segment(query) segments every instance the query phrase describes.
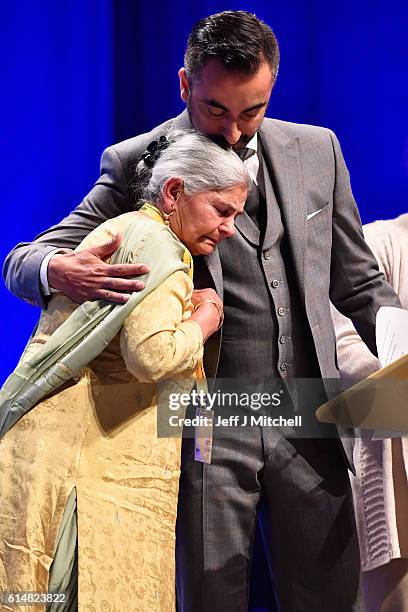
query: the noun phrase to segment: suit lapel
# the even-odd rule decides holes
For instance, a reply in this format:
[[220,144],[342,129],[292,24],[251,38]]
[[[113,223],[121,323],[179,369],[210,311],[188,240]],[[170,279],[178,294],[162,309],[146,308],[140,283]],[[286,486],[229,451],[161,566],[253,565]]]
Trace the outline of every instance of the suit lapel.
[[[217,248],[214,252],[207,256],[202,258],[202,262],[204,266],[201,270],[197,283],[199,287],[211,287],[211,278],[215,289],[223,301],[223,287],[222,268]],[[221,330],[220,330],[211,336],[206,342],[204,348],[204,368],[207,378],[215,378],[217,370],[221,344]],[[197,270],[200,271],[200,265]]]
[[205,262],[213,280],[215,289],[222,300],[223,300],[223,284],[222,269],[218,249],[215,249],[215,251],[209,255],[204,257]]
[[263,183],[265,187],[265,196],[267,217],[265,234],[263,242],[263,249],[268,249],[275,243],[280,233],[282,226],[282,220],[280,208],[277,201],[270,176],[270,172],[264,154],[262,157]]
[[237,229],[249,242],[255,246],[258,246],[260,241],[260,231],[258,228],[245,211],[244,211],[242,215],[236,217],[235,221],[235,225]]
[[304,297],[305,287],[304,283],[307,240],[307,228],[306,221],[307,217],[306,204],[303,192],[303,179],[301,166],[299,142],[297,138],[291,139],[272,123],[266,120],[262,125],[259,131],[265,153],[266,161],[276,188],[276,197],[279,203],[286,231],[288,236],[301,295]]

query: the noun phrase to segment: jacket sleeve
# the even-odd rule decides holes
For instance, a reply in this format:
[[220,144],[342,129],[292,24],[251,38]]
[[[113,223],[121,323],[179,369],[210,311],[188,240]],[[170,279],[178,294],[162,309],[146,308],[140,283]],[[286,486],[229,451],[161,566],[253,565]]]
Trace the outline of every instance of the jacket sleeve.
[[3,278],[8,289],[18,297],[32,304],[45,308],[45,301],[41,291],[40,274],[41,263],[46,255],[55,248],[68,249],[75,249],[85,236],[101,223],[107,219],[129,211],[131,207],[131,202],[128,190],[128,180],[121,159],[113,146],[104,151],[101,160],[101,175],[91,191],[84,199],[78,207],[56,225],[38,235],[31,243],[20,243],[8,254],[3,267]]
[[390,306],[401,307],[398,296],[387,281],[384,275],[379,269],[375,258],[364,239],[361,221],[351,189],[349,174],[336,136],[331,132],[335,161],[335,182],[333,198],[332,249],[330,279],[330,299],[337,309],[344,315],[352,320],[357,331],[374,355],[377,355],[375,336],[375,322],[377,312],[381,306]]
[[[340,371],[342,377],[360,379],[368,376],[380,368],[379,360],[372,355],[358,334],[351,320],[341,314],[332,306],[332,316],[336,333],[338,363]],[[387,222],[380,221],[365,226],[364,233],[368,243],[374,254],[378,263],[380,271],[384,273],[389,283],[396,289],[396,279],[393,278],[394,258]]]

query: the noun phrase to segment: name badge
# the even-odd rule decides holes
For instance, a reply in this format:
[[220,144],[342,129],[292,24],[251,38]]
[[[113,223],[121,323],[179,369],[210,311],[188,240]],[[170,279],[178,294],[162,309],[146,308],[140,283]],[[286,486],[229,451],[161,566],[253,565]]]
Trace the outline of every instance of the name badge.
[[194,460],[202,463],[211,464],[211,457],[213,437],[214,410],[201,406],[199,406],[196,411],[196,415],[197,423],[195,427],[195,443]]

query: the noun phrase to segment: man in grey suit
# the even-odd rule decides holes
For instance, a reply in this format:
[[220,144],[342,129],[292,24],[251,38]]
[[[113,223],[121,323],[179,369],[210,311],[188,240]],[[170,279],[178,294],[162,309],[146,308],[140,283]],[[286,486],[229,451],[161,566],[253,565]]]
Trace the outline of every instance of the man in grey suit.
[[[172,128],[194,127],[241,154],[254,181],[242,218],[237,219],[235,236],[221,244],[217,253],[196,262],[196,287],[213,285],[224,301],[225,319],[220,343],[209,369],[220,377],[311,378],[338,379],[334,332],[331,320],[329,300],[343,313],[351,318],[370,349],[375,352],[375,314],[381,305],[400,305],[396,295],[386,282],[363,238],[359,216],[351,191],[348,174],[337,139],[331,130],[263,118],[278,71],[279,49],[271,28],[245,11],[228,11],[203,19],[195,25],[189,37],[184,67],[179,72],[181,96],[188,110],[149,132],[108,148],[102,157],[100,178],[83,202],[68,217],[29,244],[20,244],[8,255],[3,272],[8,289],[26,300],[44,307],[49,285],[80,301],[100,297],[122,301],[139,281],[120,277],[138,274],[142,269],[109,266],[99,260],[116,248],[119,238],[99,249],[76,255],[56,249],[73,249],[98,223],[133,208],[130,186],[135,165],[148,144]],[[178,595],[181,611],[193,612],[202,610],[243,612],[247,609],[249,573],[257,510],[262,493],[270,510],[263,523],[278,608],[287,612],[362,610],[359,588],[359,556],[347,469],[353,469],[350,444],[342,444],[339,439],[286,438],[260,425],[241,435],[233,427],[214,439],[211,464],[194,461],[192,441],[184,440],[178,527]]]

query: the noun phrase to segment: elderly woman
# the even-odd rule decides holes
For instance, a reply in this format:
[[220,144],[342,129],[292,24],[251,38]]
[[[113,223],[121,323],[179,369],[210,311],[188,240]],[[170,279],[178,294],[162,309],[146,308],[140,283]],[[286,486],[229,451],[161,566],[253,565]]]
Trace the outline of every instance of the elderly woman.
[[150,268],[143,291],[133,294],[126,304],[114,305],[101,300],[80,306],[61,294],[54,294],[15,372],[6,382],[0,394],[0,488],[3,493],[0,514],[0,591],[65,592],[53,600],[53,609],[175,611],[174,575],[175,527],[180,459],[180,437],[157,437],[157,381],[167,377],[202,378],[203,343],[223,322],[222,302],[211,288],[193,292],[191,255],[209,255],[220,241],[234,234],[234,218],[243,211],[249,179],[244,165],[234,152],[224,150],[206,138],[191,131],[150,145],[136,169],[136,178],[146,180],[145,202],[139,203],[138,210],[107,221],[87,236],[78,249],[100,244],[119,233],[123,244],[113,257],[113,262],[145,262]]

